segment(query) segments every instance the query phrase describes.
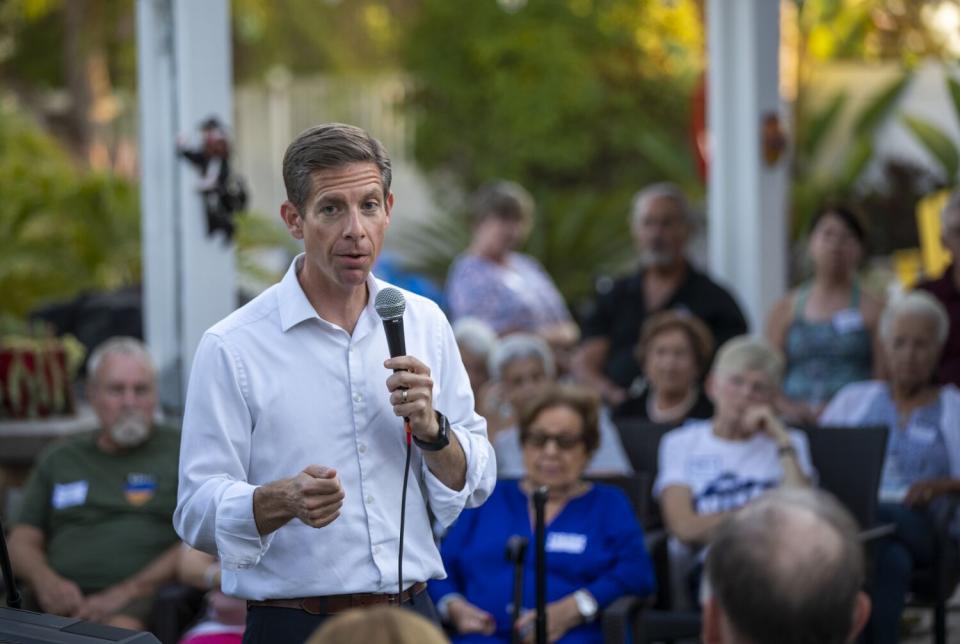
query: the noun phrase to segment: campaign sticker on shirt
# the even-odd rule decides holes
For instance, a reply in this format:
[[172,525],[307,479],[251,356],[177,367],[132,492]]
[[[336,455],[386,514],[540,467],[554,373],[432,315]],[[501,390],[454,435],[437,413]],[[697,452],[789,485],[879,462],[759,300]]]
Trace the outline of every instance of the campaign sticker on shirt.
[[552,532],[547,535],[545,547],[545,552],[551,552],[575,554],[580,554],[584,552],[587,544],[587,536],[582,534],[558,532]]
[[54,508],[59,510],[82,505],[84,504],[87,496],[89,486],[88,481],[83,480],[73,482],[54,485],[51,502]]
[[923,445],[929,445],[935,442],[938,432],[938,428],[928,423],[920,422],[915,422],[907,427],[907,437],[912,442]]
[[144,504],[155,496],[157,485],[155,478],[151,474],[133,473],[128,474],[124,489],[126,501],[132,505],[139,506]]
[[859,309],[849,308],[840,311],[835,314],[832,319],[833,326],[837,333],[844,334],[858,331],[864,329],[864,319]]

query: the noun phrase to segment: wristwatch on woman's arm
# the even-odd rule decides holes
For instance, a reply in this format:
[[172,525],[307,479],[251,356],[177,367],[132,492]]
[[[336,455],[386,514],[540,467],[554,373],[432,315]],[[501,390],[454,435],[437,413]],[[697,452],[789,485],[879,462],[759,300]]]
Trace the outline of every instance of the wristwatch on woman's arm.
[[578,610],[585,622],[589,623],[596,618],[598,611],[598,603],[589,591],[581,589],[574,592],[573,596]]

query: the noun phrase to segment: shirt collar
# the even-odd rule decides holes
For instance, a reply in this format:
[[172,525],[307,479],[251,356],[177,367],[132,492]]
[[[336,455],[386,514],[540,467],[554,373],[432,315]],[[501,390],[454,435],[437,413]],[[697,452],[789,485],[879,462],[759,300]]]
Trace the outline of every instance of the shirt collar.
[[[321,319],[304,292],[299,282],[297,274],[305,258],[305,253],[300,253],[293,261],[278,286],[278,308],[282,330],[285,332],[307,319]],[[375,303],[376,295],[382,287],[380,283],[371,272],[366,279],[369,296],[365,309],[371,315],[376,316]]]

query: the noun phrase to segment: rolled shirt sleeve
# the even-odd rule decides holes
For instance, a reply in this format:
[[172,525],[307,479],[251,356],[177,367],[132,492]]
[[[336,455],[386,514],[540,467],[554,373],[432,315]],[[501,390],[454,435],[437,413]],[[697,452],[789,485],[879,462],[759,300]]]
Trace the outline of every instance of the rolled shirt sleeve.
[[[243,372],[241,364],[217,335],[208,332],[200,342],[192,368],[185,409],[180,456],[180,471],[177,508],[174,515],[174,527],[184,541],[195,548],[219,556],[224,569],[235,570],[256,565],[268,548],[274,534],[262,537],[257,529],[253,513],[253,496],[256,486],[248,483],[247,465],[250,459],[250,440],[253,424],[243,392]],[[193,385],[203,381],[203,387]]]
[[444,528],[450,526],[465,507],[476,507],[483,503],[492,492],[496,483],[497,467],[493,448],[487,438],[486,421],[474,411],[474,401],[467,374],[462,362],[452,330],[438,310],[437,336],[440,342],[439,353],[441,360],[440,378],[435,387],[436,396],[435,408],[447,417],[465,455],[466,467],[465,485],[461,491],[451,490],[432,473],[424,460],[422,464],[422,472],[432,512]]

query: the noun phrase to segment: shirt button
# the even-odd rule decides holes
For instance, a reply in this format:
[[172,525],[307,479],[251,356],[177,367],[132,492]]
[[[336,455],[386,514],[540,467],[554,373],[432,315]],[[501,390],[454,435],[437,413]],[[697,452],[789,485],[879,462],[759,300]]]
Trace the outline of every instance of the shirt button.
[[364,454],[366,451],[366,447],[363,443],[358,446],[358,450],[360,454]]
[[358,393],[355,393],[353,397],[354,401],[358,403],[362,402],[363,398],[362,394]]
[[374,502],[374,499],[371,494],[366,497],[366,501],[369,505],[370,504]]
[[378,544],[377,546],[374,546],[373,549],[372,548],[374,554],[378,554],[380,552],[381,548]]

